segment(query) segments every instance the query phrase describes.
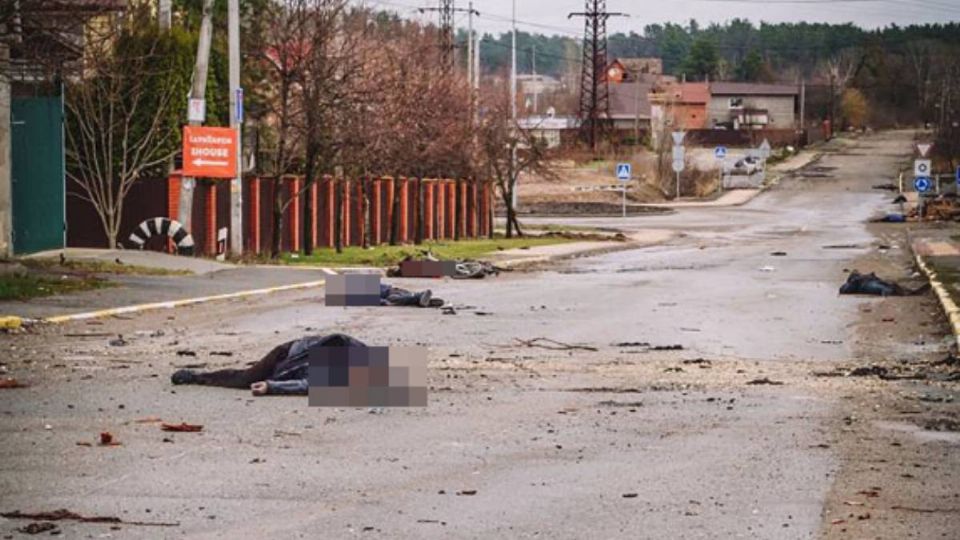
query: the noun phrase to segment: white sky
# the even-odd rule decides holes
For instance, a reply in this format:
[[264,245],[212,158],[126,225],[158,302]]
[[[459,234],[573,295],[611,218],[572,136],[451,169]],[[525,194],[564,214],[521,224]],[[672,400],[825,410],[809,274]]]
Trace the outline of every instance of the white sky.
[[[667,22],[684,23],[695,17],[703,26],[711,22],[722,22],[738,17],[757,22],[819,22],[840,23],[851,22],[868,29],[895,23],[902,26],[915,23],[960,21],[960,0],[657,0],[607,0],[607,11],[628,13],[631,18],[612,18],[607,26],[610,33],[634,31],[640,32],[646,24]],[[523,31],[581,36],[583,26],[582,19],[567,20],[568,12],[584,10],[584,2],[580,0],[516,0],[518,28]],[[513,0],[473,0],[474,8],[481,13],[474,25],[481,31],[495,33],[509,30]],[[352,0],[355,4],[395,11],[406,17],[430,21],[438,19],[436,13],[418,14],[417,7],[437,7],[437,0]],[[466,15],[460,12],[457,16],[457,27],[466,27]],[[466,8],[469,0],[456,0],[456,8]]]

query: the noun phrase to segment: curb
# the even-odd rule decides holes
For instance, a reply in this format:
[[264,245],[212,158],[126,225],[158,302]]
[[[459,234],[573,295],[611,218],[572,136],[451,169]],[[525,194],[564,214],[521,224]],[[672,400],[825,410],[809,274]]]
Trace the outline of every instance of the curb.
[[304,283],[208,296],[171,301],[142,304],[46,318],[33,320],[14,316],[6,317],[0,317],[0,328],[15,329],[28,322],[35,323],[61,324],[76,321],[94,319],[126,314],[139,313],[152,310],[169,309],[218,301],[244,298],[258,296],[287,291],[321,287],[325,284],[325,279]]
[[931,285],[938,297],[942,307],[950,323],[958,348],[960,348],[960,309],[938,277],[936,272],[924,262],[923,258],[919,255],[914,256],[919,267],[927,277]]
[[616,242],[612,245],[600,246],[573,252],[554,255],[545,255],[522,258],[507,259],[503,261],[490,261],[496,266],[513,270],[520,270],[540,264],[577,258],[595,256],[618,252],[644,248],[659,245],[676,236],[672,235],[668,238],[653,242],[636,241],[628,242]]

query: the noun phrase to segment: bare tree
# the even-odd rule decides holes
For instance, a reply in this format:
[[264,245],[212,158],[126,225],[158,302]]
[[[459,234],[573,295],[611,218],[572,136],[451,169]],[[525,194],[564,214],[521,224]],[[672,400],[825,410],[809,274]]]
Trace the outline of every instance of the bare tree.
[[839,100],[847,86],[863,65],[865,57],[860,51],[853,49],[845,49],[827,59],[820,68],[821,73],[828,79],[830,87],[829,117],[832,129],[836,129],[836,119]]
[[302,144],[298,132],[302,114],[302,93],[301,84],[307,61],[305,46],[308,33],[306,0],[282,0],[268,3],[260,18],[261,31],[256,33],[259,39],[251,48],[263,69],[265,75],[255,90],[265,104],[266,114],[260,119],[262,131],[268,135],[271,152],[265,168],[271,178],[273,195],[271,216],[272,220],[271,257],[278,258],[282,246],[281,235],[284,215],[294,198],[285,194],[283,176],[298,172],[299,159],[302,154]]
[[174,146],[178,134],[165,123],[171,110],[174,86],[157,88],[158,77],[165,74],[154,44],[143,54],[118,53],[100,57],[88,66],[89,77],[70,84],[67,88],[65,105],[68,113],[66,135],[67,177],[80,187],[81,192],[76,195],[92,204],[98,215],[111,248],[117,248],[125,200],[134,184],[170,161],[176,150]]
[[[354,103],[360,98],[360,83],[364,62],[358,50],[367,45],[362,33],[366,23],[366,12],[348,13],[346,0],[308,0],[308,39],[304,44],[307,62],[301,79],[303,116],[302,135],[304,150],[303,158],[305,175],[304,189],[308,189],[317,181],[318,173],[325,164],[329,168],[336,160],[351,134],[344,133],[340,128],[342,116],[356,110]],[[314,227],[312,201],[311,197],[303,197],[303,233],[305,253],[310,254],[313,246],[309,239]],[[335,244],[338,252],[343,251],[339,233]],[[344,196],[349,205],[349,191],[345,191]],[[336,205],[336,212],[342,211],[340,205]],[[339,213],[335,220],[340,221]]]
[[502,90],[487,97],[485,105],[486,114],[482,117],[478,130],[479,145],[480,149],[477,170],[480,176],[492,179],[496,184],[506,211],[506,237],[511,238],[515,232],[517,236],[524,236],[513,203],[514,194],[519,176],[525,172],[535,172],[547,176],[552,174],[546,164],[546,142],[523,129],[511,121],[509,113],[509,98]]

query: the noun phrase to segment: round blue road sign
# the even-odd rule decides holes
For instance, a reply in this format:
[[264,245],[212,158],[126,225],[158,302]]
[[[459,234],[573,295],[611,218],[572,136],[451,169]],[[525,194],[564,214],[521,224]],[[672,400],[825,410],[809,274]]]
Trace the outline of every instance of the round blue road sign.
[[916,191],[923,193],[929,191],[932,186],[932,180],[927,177],[919,177],[915,179],[915,185]]

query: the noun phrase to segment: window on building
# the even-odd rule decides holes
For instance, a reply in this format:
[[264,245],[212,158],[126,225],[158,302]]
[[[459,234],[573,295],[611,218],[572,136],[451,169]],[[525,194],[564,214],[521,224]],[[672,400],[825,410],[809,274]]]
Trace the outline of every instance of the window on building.
[[741,108],[743,107],[743,98],[730,98],[729,101],[729,107],[730,109]]

